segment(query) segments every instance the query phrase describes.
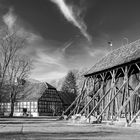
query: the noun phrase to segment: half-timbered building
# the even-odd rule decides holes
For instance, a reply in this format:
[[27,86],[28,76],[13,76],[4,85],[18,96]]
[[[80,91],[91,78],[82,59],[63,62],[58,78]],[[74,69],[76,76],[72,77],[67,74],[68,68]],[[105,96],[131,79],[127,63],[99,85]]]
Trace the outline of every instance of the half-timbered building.
[[[14,104],[14,116],[47,116],[51,115],[51,116],[55,115],[59,115],[61,114],[63,109],[62,104],[62,102],[57,91],[54,87],[47,83],[42,83],[38,82],[34,83],[27,81],[26,81],[23,86],[24,86],[22,91],[17,95],[16,100]],[[1,112],[6,115],[10,114],[11,108],[8,99],[5,99],[1,104]]]

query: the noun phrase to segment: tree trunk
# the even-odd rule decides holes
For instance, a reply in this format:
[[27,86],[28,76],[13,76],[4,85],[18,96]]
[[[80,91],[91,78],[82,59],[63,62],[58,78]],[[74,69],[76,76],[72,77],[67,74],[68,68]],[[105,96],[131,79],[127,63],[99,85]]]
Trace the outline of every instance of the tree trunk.
[[11,110],[10,117],[13,117],[14,111],[14,105],[15,101],[16,93],[14,90],[14,87],[13,90],[11,94]]
[[10,117],[13,117],[14,111],[14,101],[11,101],[11,110]]

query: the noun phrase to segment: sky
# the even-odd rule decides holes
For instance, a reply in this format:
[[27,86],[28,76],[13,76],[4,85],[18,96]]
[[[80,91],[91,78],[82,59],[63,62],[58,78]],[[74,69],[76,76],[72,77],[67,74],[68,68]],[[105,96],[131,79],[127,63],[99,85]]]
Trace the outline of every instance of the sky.
[[[0,25],[5,24],[11,31],[14,25],[18,26],[21,34],[29,33],[30,39],[27,44],[25,51],[26,55],[30,56],[33,61],[33,69],[31,73],[31,78],[42,81],[50,81],[54,79],[59,79],[66,75],[67,72],[72,69],[90,68],[102,57],[110,51],[128,43],[132,42],[140,38],[140,15],[139,17],[140,9],[140,0],[0,0]],[[112,41],[113,46],[109,46],[108,42]]]

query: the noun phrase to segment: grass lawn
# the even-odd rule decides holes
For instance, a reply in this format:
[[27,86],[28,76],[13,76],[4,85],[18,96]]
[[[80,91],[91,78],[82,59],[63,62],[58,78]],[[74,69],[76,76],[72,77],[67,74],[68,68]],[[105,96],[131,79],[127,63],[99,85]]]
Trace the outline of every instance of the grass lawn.
[[122,127],[110,126],[103,124],[98,125],[88,124],[89,125],[84,124],[80,124],[78,125],[72,124],[66,121],[58,121],[54,119],[48,118],[42,117],[44,118],[0,118],[0,140],[26,140],[48,140],[52,139],[61,140],[65,139],[70,140],[70,139],[81,140],[91,139],[92,140],[139,140],[140,138],[140,129],[132,128],[133,127],[128,128]]

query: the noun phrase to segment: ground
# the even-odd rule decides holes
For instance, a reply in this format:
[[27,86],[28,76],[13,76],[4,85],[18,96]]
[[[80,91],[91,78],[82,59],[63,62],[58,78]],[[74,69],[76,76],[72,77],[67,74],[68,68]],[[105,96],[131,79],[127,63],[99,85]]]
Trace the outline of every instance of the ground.
[[42,117],[40,118],[0,118],[0,140],[28,140],[61,140],[65,139],[70,140],[74,139],[75,140],[84,140],[88,139],[95,140],[138,140],[140,139],[140,128],[127,127],[117,126],[102,124],[76,124],[76,125],[71,123],[67,121],[59,121],[54,118],[50,117]]

